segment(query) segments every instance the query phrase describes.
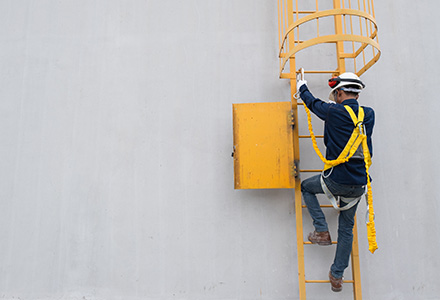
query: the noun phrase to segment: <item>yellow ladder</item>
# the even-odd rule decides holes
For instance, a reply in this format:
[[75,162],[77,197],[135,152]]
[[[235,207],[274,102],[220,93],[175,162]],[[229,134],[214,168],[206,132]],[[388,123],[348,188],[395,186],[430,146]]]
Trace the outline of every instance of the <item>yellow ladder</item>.
[[[307,207],[302,203],[301,188],[295,188],[295,202],[296,224],[297,247],[298,263],[298,276],[300,299],[306,299],[306,284],[319,283],[330,284],[329,280],[306,279],[304,256],[304,245],[312,245],[312,243],[308,241],[304,241],[303,222],[302,217],[303,209]],[[353,230],[353,244],[351,256],[352,276],[352,280],[344,280],[344,283],[353,283],[353,299],[358,300],[362,300],[361,278],[360,274],[359,251],[357,229],[357,221],[355,216],[355,222]],[[320,169],[299,169],[299,173],[319,173],[323,171]],[[294,138],[299,143],[299,139],[310,139],[310,135],[299,135],[294,132]],[[333,205],[319,205],[323,208],[328,208],[333,209]],[[300,180],[298,177],[297,180],[296,186],[300,187]],[[322,269],[324,276],[328,270]],[[317,135],[316,138],[323,138],[323,135]],[[337,241],[332,241],[332,244],[337,244]],[[301,102],[296,104],[299,105],[305,105]],[[299,159],[299,151],[298,153],[298,161]],[[329,262],[329,267],[332,262]]]
[[[300,184],[300,174],[308,172],[321,172],[321,170],[311,169],[299,169],[300,155],[299,140],[311,137],[306,135],[300,136],[298,129],[298,106],[304,103],[298,103],[294,97],[296,90],[296,64],[300,65],[306,69],[305,74],[328,75],[327,80],[332,75],[338,75],[349,70],[355,73],[359,76],[369,69],[380,58],[380,49],[377,38],[377,26],[374,16],[374,5],[373,0],[333,0],[333,4],[326,0],[315,0],[313,7],[307,6],[312,4],[312,1],[298,0],[278,0],[280,52],[280,78],[290,78],[292,115],[295,123],[293,134],[293,147],[295,171],[295,200],[299,294],[301,300],[306,300],[306,284],[319,283],[329,284],[329,280],[318,280],[306,278],[304,258],[304,246],[312,243],[304,241],[302,209],[306,207],[302,203]],[[313,46],[323,45],[333,43],[335,47],[335,64],[318,69],[306,66],[314,60],[304,54],[308,51],[301,51]],[[362,299],[357,228],[357,223],[355,218],[353,245],[351,257],[352,271],[352,279],[344,282],[353,284],[353,295],[355,300]],[[333,24],[334,31],[329,32],[328,23]],[[309,30],[313,27],[317,28],[316,32]],[[333,207],[330,205],[321,205],[325,207]],[[323,270],[323,274],[327,274],[327,270]],[[299,28],[306,27],[304,31]]]
[[[297,248],[298,264],[298,277],[300,300],[306,300],[306,284],[319,283],[329,284],[329,280],[307,279],[306,277],[304,255],[304,245],[311,245],[312,243],[308,241],[304,241],[303,222],[303,209],[307,207],[302,202],[302,198],[300,186],[301,181],[300,176],[301,173],[318,173],[322,172],[322,169],[297,169],[298,174],[295,178],[295,203],[296,225]],[[362,299],[361,279],[360,272],[359,251],[357,229],[357,221],[355,217],[355,222],[353,230],[353,244],[351,256],[352,276],[352,280],[344,280],[344,283],[353,283],[353,299],[358,300]],[[295,148],[294,153],[294,157],[297,162],[297,167],[299,168],[300,155],[299,152],[299,139],[311,139],[310,135],[299,135],[298,126],[295,126],[293,134],[294,143],[293,144]],[[301,102],[295,102],[292,108],[294,115],[294,119],[298,120],[298,105],[305,105]],[[333,205],[321,205],[322,208],[328,208],[333,209]],[[324,276],[328,270],[322,269]],[[323,135],[316,135],[317,138],[323,138]],[[338,243],[332,240],[332,244],[336,244]],[[331,262],[328,263],[329,267]]]

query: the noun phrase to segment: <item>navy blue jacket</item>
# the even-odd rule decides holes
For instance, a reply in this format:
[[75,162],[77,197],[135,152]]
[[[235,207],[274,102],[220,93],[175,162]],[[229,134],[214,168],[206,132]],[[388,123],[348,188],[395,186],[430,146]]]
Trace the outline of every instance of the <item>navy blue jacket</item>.
[[[344,105],[349,105],[357,116],[359,104],[356,99],[347,99],[341,104],[330,104],[314,97],[305,84],[300,88],[301,98],[310,110],[317,116],[325,122],[324,135],[324,143],[326,147],[326,159],[333,160],[337,158],[343,150],[349,139],[354,129],[354,124],[349,114],[344,107]],[[363,160],[350,159],[348,162],[338,165],[331,170],[327,170],[326,174],[331,173],[329,178],[338,183],[348,185],[365,185],[367,182],[365,164]],[[364,119],[364,124],[366,132],[368,145],[371,156],[373,155],[372,140],[371,140],[375,119],[374,109],[362,106],[365,114]]]

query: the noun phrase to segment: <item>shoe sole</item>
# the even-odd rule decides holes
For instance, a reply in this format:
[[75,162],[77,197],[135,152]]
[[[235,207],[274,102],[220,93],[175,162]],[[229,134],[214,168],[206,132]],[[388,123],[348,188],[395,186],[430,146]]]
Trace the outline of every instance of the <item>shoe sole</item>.
[[341,292],[342,290],[342,288],[335,288],[331,287],[331,290],[334,292]]
[[328,246],[333,244],[331,242],[327,243],[318,243],[320,242],[316,243],[321,246]]
[[328,246],[333,244],[330,242],[315,242],[309,239],[308,239],[312,244],[316,244],[322,246]]

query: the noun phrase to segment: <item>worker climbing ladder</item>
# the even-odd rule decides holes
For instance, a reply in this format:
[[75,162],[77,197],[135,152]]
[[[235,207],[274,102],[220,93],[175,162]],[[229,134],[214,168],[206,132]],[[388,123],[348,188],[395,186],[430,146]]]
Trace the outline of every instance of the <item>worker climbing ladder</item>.
[[[294,124],[292,136],[293,140],[294,178],[297,241],[299,295],[302,300],[306,299],[306,284],[321,283],[326,283],[330,281],[306,278],[304,255],[305,247],[312,243],[304,241],[302,211],[305,206],[301,201],[300,173],[321,172],[321,169],[300,169],[300,140],[312,138],[314,134],[308,135],[299,135],[298,124],[298,105],[304,105],[294,97],[296,90],[296,81],[299,71],[296,65],[305,67],[307,75],[316,75],[337,76],[349,70],[359,76],[369,69],[380,58],[380,49],[377,40],[377,26],[374,17],[374,7],[373,0],[343,0],[323,1],[315,0],[312,7],[306,7],[314,1],[288,0],[279,0],[278,5],[279,10],[280,48],[280,78],[290,79],[292,120]],[[362,299],[357,228],[355,219],[352,253],[351,257],[352,273],[352,279],[343,282],[353,284],[353,297],[357,300]],[[334,43],[334,65],[327,66],[313,69],[306,66],[307,63],[314,62],[320,65],[318,57],[305,51],[312,46],[328,45]],[[333,207],[330,205],[321,205],[325,207]],[[324,136],[315,136],[321,138]]]
[[[313,134],[299,136],[298,106],[303,104],[294,97],[297,90],[296,83],[299,67],[304,67],[309,83],[313,84],[313,78],[323,77],[321,83],[333,76],[337,76],[347,71],[351,71],[359,76],[369,69],[380,58],[380,51],[377,39],[377,26],[374,17],[373,0],[279,0],[278,5],[279,9],[280,49],[279,53],[280,63],[280,78],[290,79],[291,102],[278,102],[233,104],[233,117],[234,145],[232,155],[234,159],[234,189],[295,189],[295,199],[297,242],[299,295],[301,300],[306,300],[306,284],[328,283],[328,280],[313,279],[306,277],[306,270],[304,260],[304,250],[311,242],[304,242],[302,212],[303,208],[301,196],[301,173],[321,172],[321,169],[300,169],[300,139],[315,139]],[[353,284],[353,295],[356,300],[362,299],[357,231],[355,219],[352,255],[352,279],[344,282]],[[367,227],[370,251],[374,252],[375,247],[373,210],[371,206]],[[371,188],[368,193],[368,202],[372,205]],[[370,156],[364,150],[364,157]]]

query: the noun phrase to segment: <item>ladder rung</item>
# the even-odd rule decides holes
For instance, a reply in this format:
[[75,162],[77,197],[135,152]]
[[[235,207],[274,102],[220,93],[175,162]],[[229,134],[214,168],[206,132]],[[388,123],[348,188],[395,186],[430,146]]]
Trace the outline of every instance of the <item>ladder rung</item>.
[[301,11],[293,11],[293,14],[297,14],[295,13],[302,14],[306,14],[315,13],[318,11],[312,10],[305,10]]
[[[303,244],[308,245],[312,244],[312,242],[308,241],[304,241]],[[332,244],[337,244],[337,242],[336,241],[332,241]]]
[[304,170],[300,170],[300,172],[321,172],[324,170],[320,169],[302,169]]
[[[299,138],[311,138],[311,136],[309,135],[300,135]],[[322,135],[315,135],[316,138],[324,138],[324,136]]]
[[[330,283],[330,281],[328,280],[305,280],[306,283]],[[344,283],[354,283],[354,280],[343,280]]]
[[[333,208],[333,206],[331,205],[320,205],[320,207],[325,208]],[[302,205],[302,208],[306,208],[307,206],[306,205]]]
[[[319,74],[332,74],[337,73],[334,70],[332,71],[304,71],[304,73]],[[300,71],[296,71],[297,74],[301,73]]]

